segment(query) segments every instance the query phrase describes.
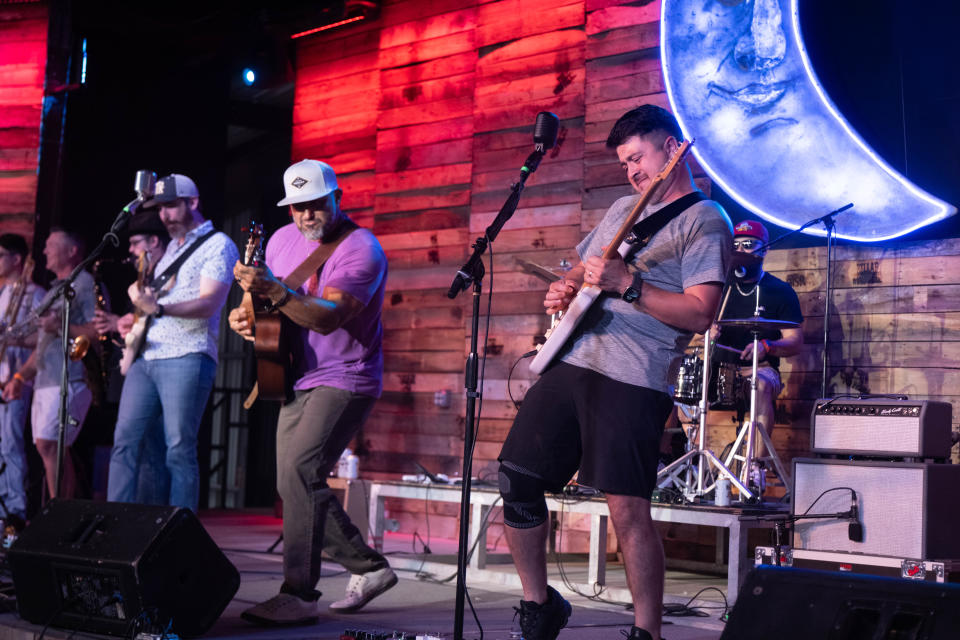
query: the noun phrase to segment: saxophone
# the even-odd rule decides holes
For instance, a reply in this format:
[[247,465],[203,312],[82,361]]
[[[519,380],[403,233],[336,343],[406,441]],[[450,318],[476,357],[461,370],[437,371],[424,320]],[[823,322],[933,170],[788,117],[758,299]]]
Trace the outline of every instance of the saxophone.
[[[8,305],[2,320],[2,330],[6,334],[11,327],[15,324],[34,270],[34,260],[29,254],[24,262],[22,271],[16,282]],[[11,339],[4,339],[0,345],[0,363],[5,359],[7,348]],[[5,336],[5,338],[15,338],[15,336]]]

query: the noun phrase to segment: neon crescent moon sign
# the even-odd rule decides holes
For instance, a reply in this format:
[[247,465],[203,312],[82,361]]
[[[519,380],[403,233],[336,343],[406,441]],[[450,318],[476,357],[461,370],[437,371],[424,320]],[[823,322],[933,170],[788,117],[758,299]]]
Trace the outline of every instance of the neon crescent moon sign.
[[[669,102],[684,132],[698,140],[693,150],[702,167],[721,188],[749,211],[776,224],[792,229],[852,201],[855,207],[836,217],[837,237],[860,241],[879,241],[897,237],[955,214],[956,208],[917,187],[878,156],[846,121],[828,97],[813,71],[800,31],[797,0],[661,0],[661,58]],[[808,229],[809,233],[824,235],[823,227]]]

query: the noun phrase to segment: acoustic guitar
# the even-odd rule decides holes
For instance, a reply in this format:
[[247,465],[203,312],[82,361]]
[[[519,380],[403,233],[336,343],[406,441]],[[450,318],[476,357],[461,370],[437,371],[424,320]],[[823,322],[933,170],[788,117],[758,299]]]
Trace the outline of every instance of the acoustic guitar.
[[[529,367],[532,372],[538,374],[542,373],[561,350],[597,298],[603,293],[600,288],[591,284],[584,283],[557,323],[547,333],[545,342],[538,346],[538,352]],[[654,193],[686,156],[692,143],[690,140],[685,140],[664,167],[651,181],[601,256],[605,259],[611,259],[617,256],[625,257],[632,247],[632,242],[628,241],[628,236],[652,197]]]
[[[258,396],[266,400],[285,401],[292,385],[291,376],[291,356],[287,344],[286,318],[278,311],[270,311],[270,301],[245,291],[241,304],[246,310],[254,331],[254,349],[257,365],[257,384],[243,405],[248,408]],[[259,267],[264,264],[264,237],[262,224],[251,221],[246,231],[247,237],[243,254],[243,265]]]

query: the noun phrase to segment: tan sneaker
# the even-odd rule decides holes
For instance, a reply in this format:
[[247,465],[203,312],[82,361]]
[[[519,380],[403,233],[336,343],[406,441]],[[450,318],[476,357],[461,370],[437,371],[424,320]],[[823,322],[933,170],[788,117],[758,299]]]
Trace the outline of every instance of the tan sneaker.
[[281,626],[310,624],[316,622],[319,616],[319,601],[306,601],[292,594],[280,593],[272,598],[254,606],[242,612],[241,617],[251,623],[266,626]]
[[398,582],[398,578],[391,568],[386,567],[379,570],[360,575],[354,574],[348,584],[345,598],[329,605],[329,610],[340,613],[347,613],[359,610],[371,600],[385,592]]

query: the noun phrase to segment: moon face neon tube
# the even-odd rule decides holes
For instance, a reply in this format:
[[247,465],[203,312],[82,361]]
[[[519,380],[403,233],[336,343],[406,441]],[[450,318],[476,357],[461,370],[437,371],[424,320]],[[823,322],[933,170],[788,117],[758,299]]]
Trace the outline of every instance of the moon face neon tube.
[[[710,177],[745,208],[774,223],[792,228],[852,201],[855,207],[837,217],[837,236],[853,240],[876,241],[894,238],[952,215],[957,210],[914,185],[880,158],[846,121],[826,94],[811,65],[800,33],[797,0],[662,0],[661,27],[661,58],[670,104],[685,133],[698,139],[693,151]],[[824,234],[823,228],[811,228],[810,233]]]

